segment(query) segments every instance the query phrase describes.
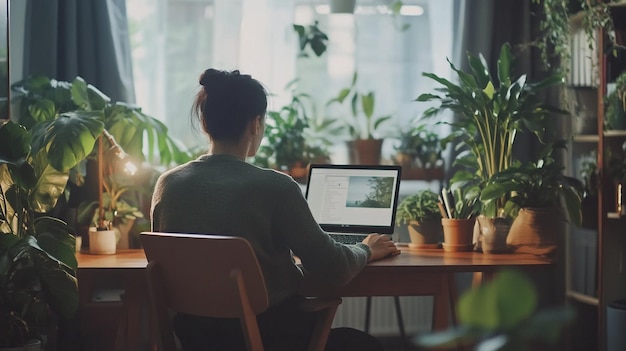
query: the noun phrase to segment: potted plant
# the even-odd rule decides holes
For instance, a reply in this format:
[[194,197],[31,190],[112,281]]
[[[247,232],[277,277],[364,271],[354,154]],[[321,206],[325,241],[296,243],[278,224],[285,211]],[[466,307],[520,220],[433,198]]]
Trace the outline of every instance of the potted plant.
[[[277,169],[289,174],[297,180],[304,180],[307,174],[307,166],[312,162],[324,162],[330,157],[325,137],[319,138],[313,137],[313,126],[314,119],[308,111],[314,106],[309,95],[298,91],[293,87],[297,79],[288,84],[287,88],[291,88],[292,97],[290,102],[276,111],[271,111],[267,113],[265,137],[259,150],[253,161],[256,165]],[[322,122],[322,125],[315,125],[320,132],[325,128],[331,129],[331,123]]]
[[410,179],[439,179],[443,178],[443,168],[444,162],[442,153],[448,142],[448,138],[440,138],[439,134],[429,130],[429,126],[425,124],[420,124],[406,131],[399,130],[399,144],[394,147],[396,151],[395,161],[403,167],[403,176]]
[[421,190],[413,194],[406,197],[397,206],[396,221],[396,225],[407,225],[410,239],[409,247],[418,248],[436,248],[442,237],[442,228],[441,221],[442,215],[439,206],[438,195],[430,190]]
[[[103,213],[105,226],[110,230],[115,231],[115,249],[128,249],[130,245],[129,233],[136,219],[145,217],[136,205],[131,205],[133,198],[125,198],[124,195],[132,191],[136,188],[128,179],[126,175],[112,172],[110,170],[104,175],[103,184],[105,191],[103,194]],[[94,229],[98,226],[100,214],[98,213],[99,201],[92,201],[90,202],[82,202],[79,206],[77,212],[77,224],[87,226]],[[114,250],[103,250],[106,251],[116,251]]]
[[64,193],[70,169],[90,152],[104,124],[89,112],[83,111],[79,113],[66,113],[53,120],[39,122],[30,130],[9,120],[0,125],[0,331],[0,347],[21,347],[46,334],[49,312],[68,319],[75,315],[78,305],[78,292],[76,276],[77,263],[75,256],[75,232],[65,222],[45,214],[55,206],[58,198]]
[[383,140],[379,134],[379,126],[392,117],[389,115],[374,117],[375,101],[375,95],[373,91],[365,93],[359,92],[356,86],[358,77],[357,71],[353,75],[350,86],[341,90],[338,95],[327,102],[327,106],[335,104],[342,104],[346,101],[350,102],[351,117],[344,120],[349,137],[348,146],[350,162],[356,164],[380,164],[382,144]]
[[553,156],[554,148],[565,148],[565,140],[546,145],[535,162],[531,162],[524,164],[518,162],[508,169],[493,175],[480,195],[481,201],[492,201],[501,197],[506,194],[515,194],[508,199],[504,209],[515,219],[512,224],[507,239],[507,244],[519,251],[540,254],[552,254],[557,246],[559,235],[564,229],[562,223],[567,220],[580,227],[582,221],[581,204],[583,185],[579,179],[573,177],[565,176],[562,171],[564,167],[556,162]]
[[444,251],[456,252],[459,251],[472,251],[473,247],[473,230],[475,223],[479,204],[477,194],[473,188],[464,188],[457,186],[450,190],[444,188],[442,191],[442,198],[445,211],[445,216],[441,219],[443,228],[444,239],[443,246]]
[[[453,135],[457,138],[464,149],[455,160],[455,165],[459,165],[463,168],[454,174],[451,181],[464,188],[473,188],[472,192],[479,192],[493,175],[509,168],[513,162],[512,150],[517,133],[524,131],[534,133],[541,141],[546,127],[546,121],[551,114],[565,112],[545,103],[539,93],[545,88],[562,84],[562,77],[557,74],[551,74],[535,83],[529,82],[525,74],[517,76],[513,74],[514,58],[509,43],[504,43],[501,47],[497,65],[497,80],[492,77],[486,61],[482,55],[476,56],[468,53],[469,72],[460,71],[450,61],[450,66],[458,76],[458,82],[455,83],[431,73],[422,74],[442,85],[437,90],[437,94],[426,93],[419,96],[416,101],[438,101],[439,105],[427,109],[423,116],[427,118],[432,117],[444,110],[450,110],[456,113],[457,119],[450,123],[453,129]],[[481,221],[494,223],[477,228],[496,228],[495,219],[507,216],[504,206],[510,194],[504,193],[502,197],[482,204],[481,215],[487,218]],[[506,231],[506,225],[496,226]]]
[[[11,88],[15,94],[15,99],[19,104],[19,120],[28,130],[32,129],[37,133],[42,133],[41,129],[47,124],[65,121],[59,116],[76,115],[83,117],[82,122],[105,126],[94,136],[99,137],[105,129],[135,162],[139,164],[145,161],[168,166],[173,163],[182,163],[191,159],[190,153],[178,147],[179,143],[168,136],[166,126],[155,118],[145,115],[140,108],[120,102],[112,102],[110,98],[80,77],[76,77],[72,82],[60,81],[43,76],[30,76],[24,80],[13,84]],[[86,179],[97,179],[98,175],[93,172],[98,160],[97,152],[92,148],[84,155],[85,149],[73,150],[82,152],[76,157],[78,161],[72,168],[72,176],[68,179],[77,187],[84,186]],[[64,161],[53,153],[50,162],[53,167],[58,167],[58,163]],[[68,133],[61,136],[68,139],[75,138],[75,134]],[[87,228],[81,228],[81,235],[87,235]],[[105,138],[105,146],[112,147],[111,143]],[[106,228],[99,228],[104,232]]]

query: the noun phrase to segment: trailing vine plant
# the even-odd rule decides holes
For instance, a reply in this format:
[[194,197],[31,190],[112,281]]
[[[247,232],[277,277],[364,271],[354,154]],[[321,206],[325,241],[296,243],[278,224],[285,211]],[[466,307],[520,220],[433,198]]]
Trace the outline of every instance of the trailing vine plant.
[[613,20],[610,11],[610,4],[620,0],[533,0],[533,3],[540,5],[543,11],[543,16],[540,21],[539,28],[542,33],[537,40],[531,43],[540,49],[542,60],[548,70],[553,69],[566,77],[569,72],[569,65],[571,57],[571,48],[570,43],[573,30],[570,18],[577,13],[582,13],[581,26],[586,35],[589,48],[594,49],[596,42],[595,34],[598,29],[603,29],[608,36],[614,54],[616,54],[619,46],[616,39]]

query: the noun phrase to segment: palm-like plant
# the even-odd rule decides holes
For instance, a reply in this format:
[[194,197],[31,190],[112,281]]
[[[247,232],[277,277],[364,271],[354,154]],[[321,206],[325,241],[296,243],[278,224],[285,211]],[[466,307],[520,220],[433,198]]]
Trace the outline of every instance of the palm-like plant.
[[[471,183],[478,186],[493,175],[510,167],[513,161],[512,150],[518,132],[525,130],[534,133],[541,141],[546,130],[546,120],[552,113],[566,113],[544,102],[539,93],[543,89],[563,83],[560,75],[554,73],[535,83],[529,83],[525,74],[515,77],[513,73],[514,58],[509,43],[502,44],[497,64],[497,80],[491,76],[488,64],[482,55],[476,56],[468,53],[469,73],[458,69],[449,61],[450,66],[458,77],[458,84],[431,73],[422,74],[442,85],[436,89],[438,94],[425,93],[418,96],[417,101],[439,101],[439,105],[427,109],[424,113],[425,118],[433,117],[444,110],[454,111],[458,119],[451,123],[454,132],[469,150],[459,162],[468,167],[474,172],[461,172],[455,177],[457,181]],[[493,216],[498,209],[502,208],[504,200],[495,207],[485,210]]]

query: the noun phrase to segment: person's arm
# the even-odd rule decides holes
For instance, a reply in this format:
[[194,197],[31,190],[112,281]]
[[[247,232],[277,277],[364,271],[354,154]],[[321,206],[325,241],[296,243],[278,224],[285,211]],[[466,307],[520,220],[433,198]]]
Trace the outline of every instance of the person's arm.
[[379,234],[371,235],[362,243],[355,245],[346,245],[336,242],[326,233],[320,227],[314,219],[298,185],[294,182],[284,187],[279,198],[280,202],[274,220],[278,237],[285,241],[294,254],[300,258],[302,266],[308,273],[328,282],[338,284],[344,284],[351,280],[369,261],[393,254],[398,249],[388,246],[389,241],[388,237]]
[[390,256],[394,256],[400,254],[400,250],[396,246],[394,242],[392,241],[388,235],[374,233],[369,235],[363,240],[363,244],[366,244],[369,248],[371,253],[368,262],[369,262],[381,259]]

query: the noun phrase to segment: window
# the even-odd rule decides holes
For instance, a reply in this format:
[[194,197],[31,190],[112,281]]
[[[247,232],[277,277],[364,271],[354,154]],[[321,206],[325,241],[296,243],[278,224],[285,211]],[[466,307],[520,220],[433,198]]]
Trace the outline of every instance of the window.
[[[452,0],[406,0],[401,14],[393,16],[385,5],[394,2],[386,0],[358,0],[355,15],[328,14],[329,7],[324,0],[127,0],[137,104],[147,113],[165,122],[173,136],[190,147],[206,144],[205,137],[190,125],[190,112],[200,73],[207,68],[238,69],[262,81],[271,93],[269,109],[277,109],[290,98],[285,88],[291,80],[298,78],[298,90],[314,96],[318,112],[333,118],[339,118],[346,113],[341,107],[325,108],[325,102],[349,84],[355,69],[359,76],[358,85],[360,91],[374,91],[376,96],[375,115],[393,114],[393,122],[388,124],[387,137],[395,135],[426,108],[425,104],[412,102],[420,93],[431,90],[433,83],[422,76],[421,72],[433,72],[445,76],[450,73],[445,58],[452,55]],[[327,33],[330,39],[327,52],[318,58],[311,54],[308,58],[298,57],[297,36],[291,27],[294,23],[308,25],[314,20],[319,20],[319,27]],[[332,161],[339,162],[345,161],[340,149]],[[391,140],[384,145],[388,153],[392,149]],[[408,28],[404,31],[400,28],[406,24]]]

